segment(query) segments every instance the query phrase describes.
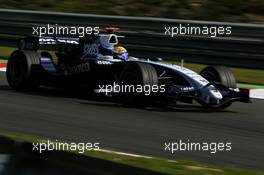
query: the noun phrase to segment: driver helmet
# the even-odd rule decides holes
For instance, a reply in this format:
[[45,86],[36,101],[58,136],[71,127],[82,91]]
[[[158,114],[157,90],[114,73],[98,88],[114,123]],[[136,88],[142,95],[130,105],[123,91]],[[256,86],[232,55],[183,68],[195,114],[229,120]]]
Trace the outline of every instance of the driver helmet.
[[120,59],[126,61],[127,61],[129,57],[128,54],[127,50],[123,47],[121,46],[115,46],[113,50],[113,55],[115,59]]

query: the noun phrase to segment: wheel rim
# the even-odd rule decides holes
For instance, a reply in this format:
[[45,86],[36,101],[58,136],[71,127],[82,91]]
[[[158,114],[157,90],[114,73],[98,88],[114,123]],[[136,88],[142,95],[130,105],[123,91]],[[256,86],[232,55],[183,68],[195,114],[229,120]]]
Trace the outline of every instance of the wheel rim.
[[210,82],[220,83],[218,82],[220,82],[219,77],[215,76],[215,74],[210,71],[204,71],[201,75],[207,80]]
[[139,79],[136,73],[134,72],[127,72],[123,78],[122,77],[122,82],[129,85],[135,85],[139,83]]
[[[121,78],[121,82],[119,82],[123,84],[121,85],[133,85],[136,89],[136,85],[141,84],[137,72],[133,71],[127,71],[123,77]],[[132,101],[137,95],[137,92],[124,92],[126,93],[122,93],[122,97],[126,100],[128,101]]]

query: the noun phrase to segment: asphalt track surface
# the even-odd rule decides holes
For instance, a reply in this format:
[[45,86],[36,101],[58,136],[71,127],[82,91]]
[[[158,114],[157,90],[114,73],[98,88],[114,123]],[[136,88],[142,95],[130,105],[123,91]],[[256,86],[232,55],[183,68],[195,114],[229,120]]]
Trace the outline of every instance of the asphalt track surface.
[[[81,98],[69,92],[56,89],[42,88],[39,91],[30,93],[22,93],[11,90],[7,85],[3,71],[0,74],[0,130],[13,131],[28,134],[32,134],[47,138],[70,141],[83,142],[100,142],[100,147],[106,149],[150,156],[161,157],[172,159],[188,159],[215,164],[239,167],[260,170],[264,170],[264,100],[254,100],[252,104],[236,103],[228,109],[224,111],[206,111],[200,108],[199,105],[186,105],[180,104],[174,108],[129,108],[110,102],[95,101]],[[193,142],[232,142],[232,150],[228,152],[219,152],[215,154],[211,154],[207,152],[177,152],[173,154],[164,151],[164,142],[177,142],[181,140],[187,141],[187,139]]]

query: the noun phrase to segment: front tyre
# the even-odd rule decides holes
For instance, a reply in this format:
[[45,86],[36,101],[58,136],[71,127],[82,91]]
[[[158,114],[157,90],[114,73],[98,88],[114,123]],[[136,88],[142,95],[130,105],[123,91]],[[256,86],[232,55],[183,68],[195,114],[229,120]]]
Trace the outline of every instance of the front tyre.
[[38,88],[40,83],[39,73],[41,68],[40,63],[40,59],[41,57],[37,52],[29,50],[17,50],[13,52],[9,58],[7,65],[6,77],[10,87],[17,90],[32,90]]
[[[119,84],[123,85],[124,86],[132,86],[136,87],[139,86],[143,87],[143,90],[146,86],[150,87],[150,89],[154,86],[158,86],[158,78],[157,73],[154,67],[151,65],[144,63],[140,63],[134,62],[136,63],[130,63],[124,67],[122,71],[118,80]],[[134,105],[136,104],[138,105],[145,104],[150,101],[151,97],[152,94],[148,95],[148,96],[144,94],[146,92],[142,92],[130,91],[128,93],[126,88],[126,92],[117,93],[116,96],[117,96],[119,101],[120,101],[124,104]]]
[[209,81],[209,82],[214,83],[219,83],[227,87],[232,88],[237,88],[236,81],[235,77],[231,70],[226,67],[222,66],[206,66],[200,73],[200,75]]
[[[226,67],[222,66],[206,66],[200,73],[200,75],[209,81],[210,83],[215,84],[221,84],[226,87],[229,88],[237,88],[236,80],[234,75],[231,70]],[[224,109],[228,107],[233,103],[231,102],[227,102],[220,105],[212,105],[199,103],[204,107],[206,108],[217,109]]]

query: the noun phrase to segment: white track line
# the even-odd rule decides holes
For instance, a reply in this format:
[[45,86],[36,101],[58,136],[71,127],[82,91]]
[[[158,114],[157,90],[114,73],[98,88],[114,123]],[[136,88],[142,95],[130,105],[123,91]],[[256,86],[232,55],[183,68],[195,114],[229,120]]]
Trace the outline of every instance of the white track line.
[[1,73],[2,72],[6,72],[6,68],[5,67],[1,67],[3,68],[0,68]]
[[129,156],[134,157],[145,158],[152,159],[153,157],[141,155],[128,153],[122,152],[112,151],[110,150],[101,149],[97,150],[102,152],[115,154]]
[[250,90],[250,96],[251,98],[264,99],[264,89],[254,89]]

